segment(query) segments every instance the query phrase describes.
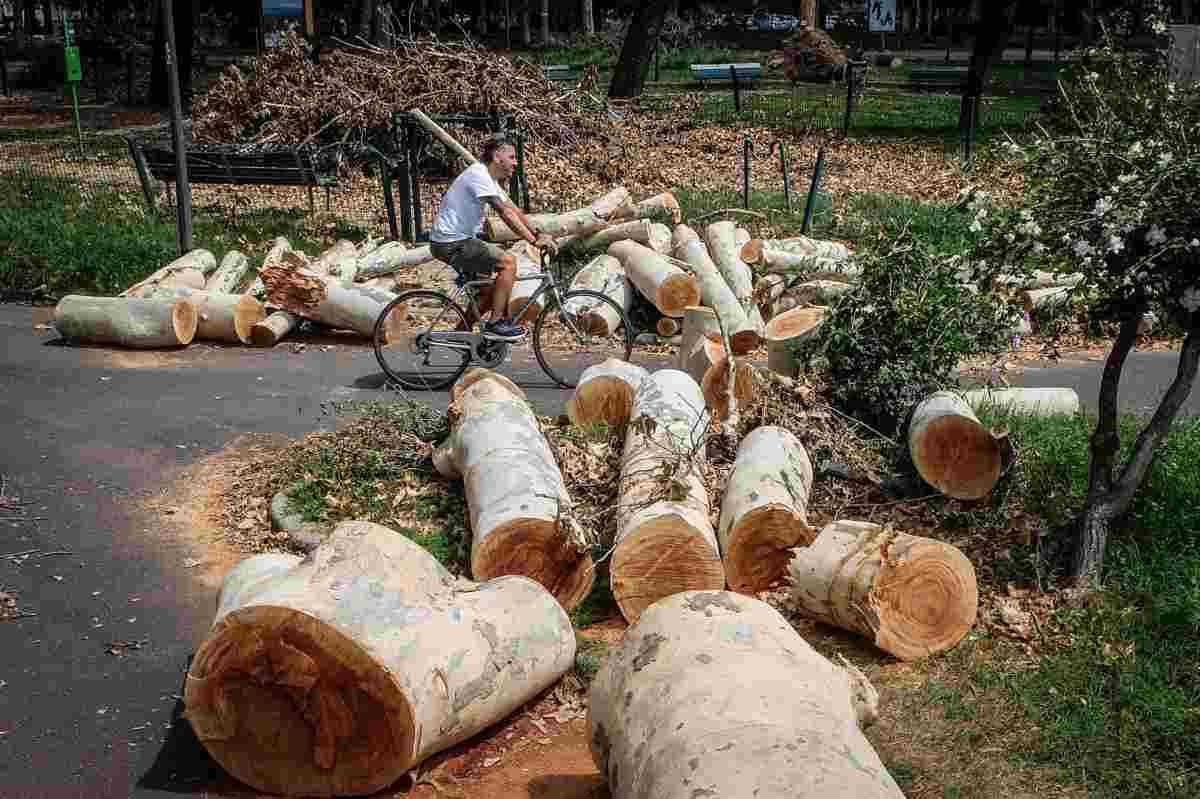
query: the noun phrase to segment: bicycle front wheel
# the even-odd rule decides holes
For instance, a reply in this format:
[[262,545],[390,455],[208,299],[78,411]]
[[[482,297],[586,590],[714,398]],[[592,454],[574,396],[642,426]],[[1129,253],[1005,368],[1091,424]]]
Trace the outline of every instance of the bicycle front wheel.
[[440,292],[419,289],[404,292],[389,302],[376,322],[373,340],[375,354],[381,367],[388,378],[403,387],[415,390],[438,390],[450,386],[466,369],[472,357],[471,330],[464,312],[451,298]]
[[587,290],[576,290],[560,294],[561,304],[554,306],[547,304],[534,322],[532,348],[538,362],[547,375],[562,387],[574,389],[583,370],[611,358],[628,361],[632,353],[634,338],[632,327],[620,306],[610,298],[600,293]]

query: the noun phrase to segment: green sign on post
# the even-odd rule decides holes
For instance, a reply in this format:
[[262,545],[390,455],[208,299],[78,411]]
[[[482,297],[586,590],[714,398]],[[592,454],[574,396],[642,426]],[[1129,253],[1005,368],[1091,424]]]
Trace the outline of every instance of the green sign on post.
[[70,18],[64,10],[63,14],[65,79],[71,89],[74,119],[81,151],[83,150],[83,143],[79,109],[77,86],[82,79],[82,69],[79,48],[73,45],[73,24]]

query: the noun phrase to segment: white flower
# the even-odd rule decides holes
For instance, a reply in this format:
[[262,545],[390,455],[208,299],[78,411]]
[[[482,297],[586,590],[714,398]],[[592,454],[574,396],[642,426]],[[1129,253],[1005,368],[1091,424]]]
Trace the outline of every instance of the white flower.
[[1152,225],[1145,235],[1146,242],[1152,246],[1157,246],[1167,242],[1167,237],[1164,231],[1157,225]]
[[1137,176],[1136,173],[1126,173],[1118,176],[1118,182],[1122,184],[1126,184],[1136,179]]
[[1195,238],[1189,242],[1187,246],[1189,249],[1194,248],[1200,248],[1200,239]]
[[1099,79],[1099,75],[1096,71],[1092,71],[1087,73],[1086,78],[1090,81],[1095,81]]
[[1005,240],[1010,244],[1014,242],[1016,237],[1014,233],[1010,232],[1005,235]]
[[1157,160],[1157,165],[1161,168],[1165,167],[1170,164],[1173,160],[1173,155],[1170,153],[1163,153]]
[[1041,254],[1045,252],[1046,246],[1040,242],[1038,242],[1033,245],[1032,249],[1035,254]]
[[1181,305],[1187,310],[1194,313],[1200,309],[1200,287],[1193,286],[1184,291],[1183,295],[1180,301]]
[[1088,255],[1092,252],[1092,246],[1087,241],[1080,239],[1073,244],[1072,249],[1075,255],[1082,258]]
[[1123,239],[1117,236],[1110,236],[1107,247],[1107,251],[1111,253],[1118,253],[1124,250],[1125,246]]
[[1143,146],[1141,142],[1136,142],[1128,149],[1127,154],[1130,156],[1136,156],[1140,155],[1143,151]]
[[1027,209],[1022,209],[1019,213],[1021,220],[1028,221],[1032,220],[1033,216],[1032,212]]
[[1153,20],[1151,27],[1153,32],[1159,35],[1165,34],[1167,30],[1167,25],[1165,21],[1160,18]]
[[969,227],[969,230],[974,233],[978,233],[982,231],[982,226],[978,218],[972,221]]
[[1092,216],[1096,218],[1101,218],[1113,208],[1112,198],[1106,195],[1097,200],[1092,211]]

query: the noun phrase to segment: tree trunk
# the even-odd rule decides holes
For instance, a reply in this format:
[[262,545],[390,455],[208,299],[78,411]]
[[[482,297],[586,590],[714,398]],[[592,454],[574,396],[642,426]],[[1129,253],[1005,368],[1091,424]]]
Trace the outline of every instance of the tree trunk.
[[[361,284],[347,284],[297,265],[304,262],[289,251],[278,261],[267,260],[259,273],[267,288],[268,304],[274,307],[334,328],[349,330],[369,338],[374,337],[376,322],[393,295],[371,289]],[[385,332],[385,341],[397,341],[401,335],[399,328],[404,319],[396,308],[391,314]]]
[[707,418],[704,399],[699,386],[686,373],[663,368],[642,381],[636,394],[622,458],[616,541],[610,569],[612,593],[624,617],[633,624],[645,608],[664,597],[686,590],[723,588],[725,579],[715,533],[708,516],[708,497],[704,479],[706,456],[704,441]]
[[434,454],[434,466],[443,477],[463,479],[472,530],[471,569],[474,578],[482,580],[513,573],[526,576],[544,585],[565,608],[572,609],[587,596],[595,578],[592,559],[574,521],[571,500],[553,454],[524,395],[510,381],[494,379],[489,370],[473,370],[458,381],[467,384],[452,403],[452,432]]
[[989,494],[999,479],[1001,471],[1001,451],[996,439],[980,422],[965,400],[954,392],[938,391],[927,397],[914,410],[909,427],[908,442],[913,463],[922,479],[932,487],[950,497],[969,500],[981,498]]
[[811,464],[805,448],[791,432],[782,427],[764,426],[751,431],[741,442],[723,495],[718,531],[727,579],[731,590],[751,595],[767,589],[786,576],[792,547],[811,545],[816,533],[807,522],[807,505],[813,477]]
[[[735,225],[727,220],[709,224],[705,232],[705,238],[711,258],[749,318],[753,307],[753,275],[748,265],[742,260],[734,239]],[[751,324],[755,321],[750,317]]]
[[232,569],[222,585],[214,625],[191,663],[185,686],[187,717],[201,742],[217,762],[237,779],[264,793],[312,796],[365,795],[387,788],[428,757],[466,739],[508,715],[558,680],[573,664],[576,640],[567,614],[547,592],[527,578],[503,577],[479,585],[455,578],[421,547],[398,532],[365,521],[343,522],[308,558],[276,553],[253,556]]
[[[580,270],[573,279],[569,290],[585,289],[598,292],[614,300],[623,310],[628,311],[633,301],[633,293],[619,260],[608,255],[599,255]],[[590,310],[576,301],[572,301],[566,310],[573,315],[582,316],[585,328],[594,335],[608,336],[620,326],[621,320],[607,304],[601,304]]]
[[851,254],[848,248],[839,242],[822,240],[805,237],[774,240],[752,239],[744,244],[739,251],[740,258],[747,264],[771,263],[772,253],[791,253],[796,255],[822,259],[843,260],[850,258]]
[[661,254],[666,254],[670,251],[671,233],[664,225],[641,219],[616,224],[585,236],[575,236],[564,239],[559,242],[560,249],[589,251],[606,249],[613,242],[623,240],[635,241]]
[[622,264],[628,279],[664,316],[681,317],[686,307],[699,304],[700,292],[696,280],[673,264],[665,257],[644,246],[632,241],[619,241],[609,245],[608,254],[618,259]]
[[[337,241],[334,245],[328,248],[309,264],[307,268],[318,274],[338,277],[346,268],[342,261],[348,258],[352,258],[355,265],[358,258],[358,248],[353,242],[343,239]],[[352,267],[356,270],[356,265]]]
[[681,210],[677,200],[672,193],[668,191],[645,199],[639,202],[631,204],[623,204],[614,211],[611,218],[614,221],[625,219],[648,219],[667,222],[673,225],[679,224],[681,217]]
[[20,51],[25,49],[28,43],[28,32],[26,24],[26,4],[27,0],[13,0],[13,20],[14,24],[13,37],[13,43],[14,49]]
[[389,242],[370,253],[361,257],[358,262],[356,280],[363,281],[378,277],[394,274],[407,268],[411,268],[435,261],[428,244],[409,249],[399,242]]
[[963,399],[975,410],[983,409],[993,413],[1041,416],[1066,415],[1075,416],[1079,414],[1081,406],[1078,394],[1072,388],[1005,388],[999,389],[984,388],[964,392]]
[[543,47],[549,47],[551,42],[550,35],[550,23],[549,0],[541,0],[540,9],[540,42]]
[[184,298],[193,303],[198,314],[198,324],[194,339],[246,344],[251,342],[251,327],[267,318],[263,305],[253,297],[240,294],[220,293],[183,287],[171,289],[161,289],[155,296],[167,299],[176,297]]
[[800,4],[799,9],[801,22],[806,23],[812,30],[818,30],[817,19],[817,0],[800,0]]
[[1073,286],[1060,286],[1056,287],[1023,291],[1020,296],[1021,305],[1026,312],[1031,312],[1037,309],[1046,309],[1056,306],[1068,304],[1071,299]]
[[966,131],[972,123],[969,109],[973,107],[977,117],[978,109],[975,99],[981,97],[990,83],[992,67],[1000,57],[1007,43],[1015,24],[1015,13],[1018,4],[1017,0],[993,0],[982,5],[981,15],[975,29],[975,37],[968,72],[963,91],[959,125],[960,131]]
[[953,647],[969,632],[976,619],[978,600],[976,576],[971,562],[956,548],[943,542],[896,532],[892,528],[859,521],[836,521],[826,526],[811,545],[799,548],[788,566],[794,597],[803,613],[824,623],[861,634],[883,650],[903,660],[916,660]]
[[776,315],[766,324],[764,337],[768,348],[768,368],[772,371],[787,377],[796,377],[798,373],[798,361],[796,357],[796,349],[801,343],[814,335],[823,324],[827,310],[824,306],[812,308],[798,308]]
[[[542,310],[541,299],[530,304],[529,300],[541,284],[536,280],[517,280],[511,292],[508,307],[508,317],[520,324],[532,322]],[[540,251],[525,241],[521,241],[508,250],[517,260],[517,278],[542,274]]]
[[520,15],[521,23],[521,40],[524,47],[531,47],[533,43],[533,37],[531,19],[531,12],[527,6]]
[[163,289],[186,287],[201,289],[205,287],[207,274],[212,274],[217,268],[216,259],[210,251],[195,248],[156,271],[146,278],[123,291],[119,296],[124,297],[148,297]]
[[205,290],[214,292],[235,293],[240,288],[249,267],[249,258],[238,250],[230,250],[223,257],[218,268],[207,279],[204,286]]
[[613,98],[634,98],[642,94],[646,72],[657,46],[667,7],[667,0],[648,0],[637,6],[623,44],[613,75],[608,95]]
[[78,295],[69,295],[61,299],[55,309],[54,327],[61,337],[91,344],[113,344],[134,349],[149,349],[184,346],[190,343],[196,334],[199,318],[195,305],[189,300],[178,298],[93,297]]
[[639,385],[649,374],[644,368],[615,358],[610,358],[602,363],[589,367],[582,374],[572,397],[568,400],[566,408],[571,423],[578,426],[584,426],[603,423],[613,430],[621,429],[630,419],[633,408],[634,396]]
[[[587,236],[608,227],[608,222],[596,216],[590,208],[583,208],[557,214],[529,214],[530,220],[540,233],[544,233],[555,239],[566,236]],[[502,243],[518,241],[522,238],[511,230],[501,218],[488,216],[484,223],[482,237],[496,243]]]
[[[729,334],[734,355],[744,355],[755,349],[760,341],[759,330],[749,320],[743,307],[709,255],[707,248],[693,232],[691,240],[682,241],[683,249],[676,251],[676,256],[688,264],[696,277],[702,301],[719,315]],[[681,225],[675,229],[678,235],[681,228],[691,232],[690,228]],[[675,236],[677,242],[687,237],[687,233]]]
[[646,611],[601,668],[591,686],[588,716],[589,741],[594,762],[607,779],[613,798],[695,799],[702,796],[765,799],[904,799],[902,793],[859,728],[874,719],[879,696],[858,669],[837,667],[808,645],[778,611],[761,601],[726,591],[690,591],[665,598]]
[[273,347],[299,325],[302,318],[286,311],[279,310],[272,313],[268,317],[251,327],[250,336],[250,342],[253,346],[266,348]]
[[586,35],[590,36],[596,33],[594,6],[594,0],[581,0],[580,5],[582,32]]

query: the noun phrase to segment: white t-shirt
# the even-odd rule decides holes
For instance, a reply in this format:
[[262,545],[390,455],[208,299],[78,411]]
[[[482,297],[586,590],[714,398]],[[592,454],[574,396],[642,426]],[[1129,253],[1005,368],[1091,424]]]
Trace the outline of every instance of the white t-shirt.
[[486,210],[485,200],[490,197],[506,196],[483,163],[476,163],[464,170],[454,181],[444,196],[430,233],[431,241],[437,243],[451,243],[474,237],[481,229]]

